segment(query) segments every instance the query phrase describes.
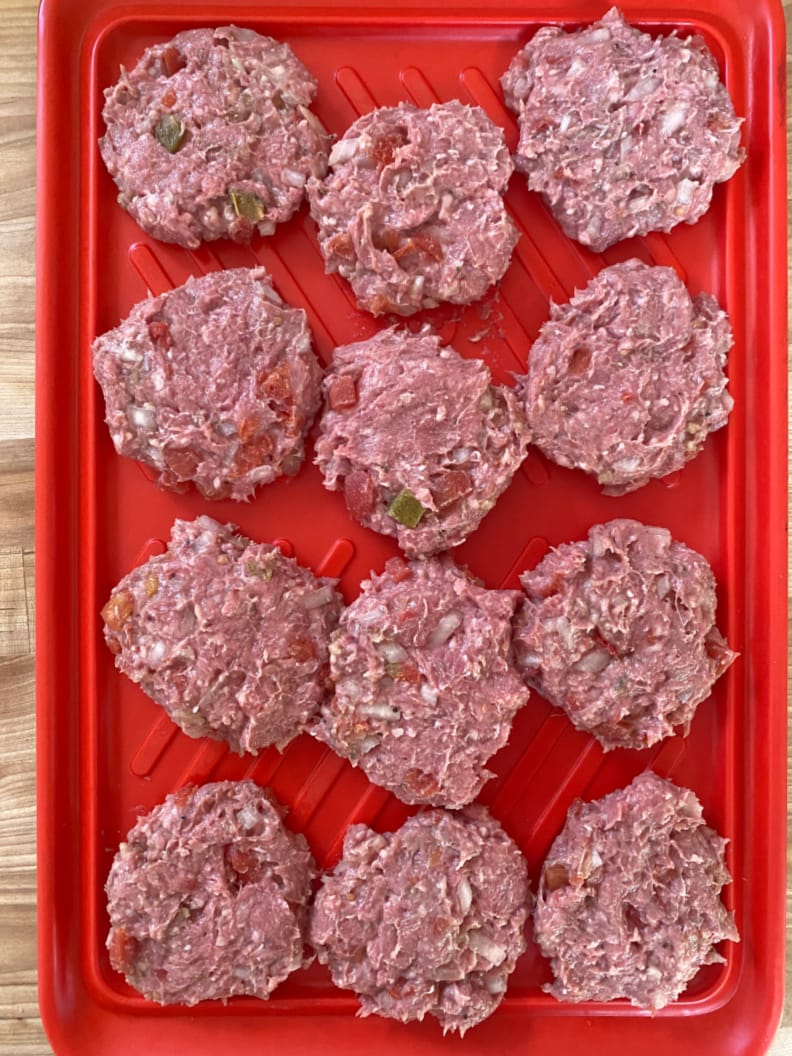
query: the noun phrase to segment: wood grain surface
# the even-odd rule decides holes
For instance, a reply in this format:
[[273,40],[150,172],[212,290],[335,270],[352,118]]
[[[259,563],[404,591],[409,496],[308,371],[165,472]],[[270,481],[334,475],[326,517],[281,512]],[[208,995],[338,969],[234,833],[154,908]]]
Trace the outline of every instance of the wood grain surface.
[[[0,593],[0,874],[0,1053],[4,1056],[43,1056],[51,1053],[38,1016],[36,985],[36,876],[35,843],[33,551],[34,539],[33,491],[35,154],[36,3],[32,0],[0,0],[0,301]],[[792,988],[787,970],[787,1001],[782,1025],[770,1051],[773,1056],[792,1056]],[[789,38],[792,0],[784,0]],[[787,59],[788,81],[792,72],[788,42]],[[791,903],[788,892],[788,936]]]

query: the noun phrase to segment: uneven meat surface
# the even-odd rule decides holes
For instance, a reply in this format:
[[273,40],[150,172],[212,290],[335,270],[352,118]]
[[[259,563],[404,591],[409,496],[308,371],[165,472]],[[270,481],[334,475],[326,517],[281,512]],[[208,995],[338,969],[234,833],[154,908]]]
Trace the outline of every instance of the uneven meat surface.
[[304,456],[304,439],[321,401],[321,369],[313,351],[305,311],[284,305],[264,268],[224,270],[188,280],[181,287],[139,303],[118,327],[96,338],[93,347],[94,372],[104,392],[107,423],[117,452],[151,466],[161,487],[183,492],[192,481],[205,498],[247,500],[258,486],[298,472]]
[[372,781],[391,790],[406,803],[422,803],[457,808],[471,801],[491,775],[485,763],[506,742],[515,713],[527,702],[528,694],[511,660],[511,620],[518,592],[486,589],[446,558],[432,558],[407,564],[397,558],[389,560],[383,573],[363,582],[361,594],[345,611],[330,644],[331,674],[336,693],[324,703],[318,724],[311,732],[361,768]]
[[107,941],[111,965],[147,998],[162,1004],[193,1005],[202,1000],[225,1000],[238,994],[266,999],[279,983],[303,965],[308,906],[315,867],[304,836],[289,832],[282,824],[281,811],[270,795],[251,781],[228,782],[182,788],[137,821],[116,853],[106,885],[111,926]]
[[704,823],[697,795],[649,772],[639,775],[629,786],[590,803],[577,802],[570,810],[564,828],[553,844],[543,867],[534,918],[534,935],[545,956],[551,959],[555,980],[546,989],[561,1001],[609,1001],[624,997],[638,1007],[658,1009],[679,997],[701,966],[724,961],[715,946],[725,939],[740,941],[733,919],[719,898],[722,887],[731,879],[724,863],[725,840]]
[[502,132],[481,109],[452,101],[421,109],[406,103],[373,111],[357,120],[331,149],[330,172],[323,181],[309,181],[308,192],[312,215],[319,227],[319,240],[328,272],[336,272],[349,281],[360,306],[373,314],[394,313],[407,315],[442,302],[466,304],[479,299],[506,272],[519,234],[505,210],[502,197],[514,168]]
[[586,541],[562,544],[520,578],[526,597],[518,608],[514,623],[515,661],[526,682],[554,704],[564,709],[575,726],[593,734],[605,748],[645,748],[672,734],[675,727],[688,728],[699,703],[709,695],[713,684],[736,658],[715,624],[717,599],[715,579],[706,558],[671,537],[667,530],[624,519],[593,526]]
[[600,21],[570,34],[555,26],[541,28],[514,58],[502,81],[506,103],[517,115],[521,134],[514,162],[533,190],[542,193],[564,233],[598,252],[627,237],[656,230],[668,231],[680,222],[694,223],[710,206],[714,185],[729,179],[743,161],[744,151],[739,147],[741,119],[737,117],[712,55],[701,37],[651,36],[626,23],[621,13],[614,7]]
[[319,578],[271,545],[256,543],[234,532],[234,525],[221,525],[204,515],[193,522],[175,521],[167,551],[135,568],[117,584],[102,611],[105,640],[115,656],[116,666],[166,711],[189,737],[207,736],[227,742],[233,751],[254,753],[271,744],[280,747],[301,732],[329,690],[328,643],[343,604],[331,580]]
[[711,295],[702,292],[692,299],[673,269],[632,260],[605,268],[566,304],[551,306],[551,314],[530,351],[527,374],[518,379],[517,391],[523,400],[534,441],[547,457],[566,467],[578,468],[596,477],[606,494],[621,495],[681,468],[700,451],[710,433],[725,426],[733,404],[724,371],[733,336],[728,317]]
[[354,990],[360,999],[362,1016],[374,1013],[405,1022],[433,1015],[446,1031],[464,1032],[490,1015],[502,1000],[509,976],[526,945],[523,931],[530,902],[526,863],[516,845],[482,806],[471,806],[456,814],[433,809],[412,817],[397,832],[380,835],[363,825],[353,825],[346,834],[343,858],[332,873],[324,877],[311,914],[310,939],[321,962],[328,965],[336,986]]
[[324,383],[327,398],[316,446],[316,460],[329,490],[343,490],[351,517],[368,528],[397,538],[400,547],[412,557],[460,545],[477,526],[512,480],[527,451],[529,436],[522,408],[511,390],[492,384],[488,366],[478,359],[464,359],[450,347],[441,348],[439,338],[425,331],[416,335],[390,328],[365,341],[337,348]]
[[325,174],[330,137],[309,108],[318,88],[315,80],[286,44],[231,25],[218,28],[189,30],[147,49],[130,73],[123,68],[118,83],[105,91],[104,119],[107,133],[98,141],[102,157],[119,190],[118,200],[145,232],[160,240],[195,249],[202,242],[224,237],[247,243],[255,232],[271,235],[277,224],[290,218],[302,201],[307,179]]

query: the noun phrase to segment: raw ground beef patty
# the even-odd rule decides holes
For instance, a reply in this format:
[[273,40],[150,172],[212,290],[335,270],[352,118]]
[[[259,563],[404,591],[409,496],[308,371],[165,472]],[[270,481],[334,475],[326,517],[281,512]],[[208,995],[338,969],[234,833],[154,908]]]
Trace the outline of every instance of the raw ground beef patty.
[[392,328],[361,342],[337,348],[325,382],[327,400],[316,445],[316,460],[329,490],[343,489],[348,509],[353,519],[377,532],[396,537],[401,548],[411,557],[460,545],[496,503],[526,455],[529,438],[523,412],[512,390],[492,385],[488,366],[478,359],[463,359],[451,347],[441,348],[439,337],[425,332],[415,335]]
[[246,243],[254,233],[272,234],[277,224],[290,218],[302,201],[307,178],[325,175],[330,136],[309,108],[316,92],[316,81],[286,44],[231,25],[219,28],[189,30],[147,49],[131,72],[122,68],[119,82],[105,91],[104,119],[107,129],[99,144],[103,160],[119,189],[118,201],[150,236],[190,248],[222,236]]
[[456,814],[433,809],[412,817],[396,832],[379,835],[364,825],[352,825],[344,840],[344,856],[331,874],[325,876],[313,906],[309,936],[321,962],[328,965],[335,985],[354,990],[360,999],[362,1016],[374,1013],[405,1022],[433,1015],[446,1031],[464,1032],[491,1014],[502,1000],[509,976],[526,945],[523,931],[530,903],[526,863],[517,846],[482,806],[472,806]]
[[517,380],[517,393],[522,397],[535,444],[554,462],[595,475],[606,494],[621,495],[680,468],[698,454],[710,433],[725,426],[733,404],[724,370],[732,339],[730,321],[713,296],[702,292],[692,299],[673,269],[632,260],[605,268],[566,304],[551,306],[551,314],[529,352],[528,373]]
[[444,301],[463,305],[479,299],[505,273],[519,234],[505,210],[502,196],[514,168],[502,132],[481,109],[452,101],[421,109],[406,103],[373,111],[357,120],[331,149],[329,176],[308,184],[308,195],[328,273],[336,272],[349,281],[360,306],[373,314],[396,313],[406,316]]
[[586,541],[560,545],[520,578],[526,596],[514,620],[515,661],[527,682],[553,704],[563,708],[576,727],[594,734],[606,750],[619,747],[643,749],[672,734],[677,725],[686,731],[699,704],[736,657],[715,625],[716,583],[706,558],[671,537],[667,530],[624,519],[593,526]]
[[304,837],[289,831],[282,825],[281,812],[268,793],[249,780],[182,788],[136,822],[115,856],[106,885],[111,926],[107,941],[111,965],[147,998],[165,1004],[193,1005],[200,1001],[247,995],[265,999],[280,982],[303,965],[308,903],[316,868]]
[[236,753],[253,752],[272,744],[281,747],[301,731],[329,690],[328,640],[343,605],[332,580],[318,578],[272,545],[255,543],[234,532],[234,525],[222,525],[204,516],[192,522],[175,521],[167,553],[149,559],[120,580],[102,611],[105,637],[118,669],[139,685],[191,737],[207,736],[227,742]]
[[577,802],[570,810],[564,828],[551,847],[543,867],[534,917],[534,936],[545,956],[551,959],[555,980],[546,989],[561,1001],[608,1001],[625,997],[638,1007],[659,1009],[680,995],[701,966],[724,961],[714,947],[724,939],[740,940],[732,917],[719,899],[721,888],[731,880],[723,859],[726,841],[704,823],[697,795],[649,772],[639,775],[630,786],[590,803]]
[[182,491],[193,481],[205,498],[247,500],[258,486],[297,472],[304,458],[304,439],[321,401],[321,368],[314,354],[305,311],[284,305],[263,268],[216,271],[200,278],[190,278],[182,287],[139,303],[118,327],[96,338],[93,347],[94,372],[105,396],[106,420],[117,452],[153,467],[161,487]]
[[502,81],[506,103],[518,116],[520,138],[515,159],[516,167],[527,175],[529,188],[542,194],[565,233],[598,252],[627,237],[656,230],[668,231],[679,222],[694,223],[710,206],[714,185],[731,178],[745,156],[739,145],[741,119],[737,118],[713,57],[701,37],[652,37],[627,24],[615,7],[598,22],[571,34],[556,26],[541,28],[515,57]]
[[506,742],[515,712],[527,702],[528,694],[511,660],[511,619],[518,596],[517,592],[486,589],[446,558],[416,561],[407,565],[398,558],[389,560],[383,573],[363,582],[361,595],[346,609],[330,644],[331,672],[336,692],[323,707],[319,724],[311,732],[358,766],[374,782],[395,792],[405,802],[457,807],[472,801],[490,775],[486,762]]

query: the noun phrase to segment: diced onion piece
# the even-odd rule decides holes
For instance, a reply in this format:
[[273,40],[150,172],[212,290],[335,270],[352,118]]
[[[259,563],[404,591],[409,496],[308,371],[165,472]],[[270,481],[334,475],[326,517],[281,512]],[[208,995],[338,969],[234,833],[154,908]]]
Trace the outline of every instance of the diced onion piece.
[[236,818],[241,828],[249,831],[255,828],[259,821],[259,814],[252,805],[248,803],[236,813]]
[[381,642],[377,647],[382,656],[390,663],[400,663],[408,659],[408,654],[404,648],[396,642]]
[[607,651],[598,649],[594,649],[587,653],[582,657],[572,666],[572,670],[583,673],[589,673],[594,674],[598,673],[608,666],[611,657]]
[[302,188],[306,181],[306,174],[297,171],[292,169],[284,169],[283,174],[285,182],[291,186],[297,188]]
[[148,652],[146,660],[147,666],[152,669],[156,669],[164,658],[167,650],[166,642],[159,640],[152,644]]
[[433,648],[445,644],[451,637],[462,622],[462,616],[457,612],[452,611],[444,615],[439,621],[436,627],[430,636],[428,643],[429,647]]
[[505,993],[507,986],[507,981],[505,976],[501,975],[494,975],[492,976],[485,976],[484,982],[487,990],[490,994],[495,995]]
[[143,407],[135,405],[130,405],[127,409],[127,415],[131,423],[136,427],[149,430],[154,428],[156,424],[156,418],[154,410],[148,407]]
[[462,913],[466,914],[472,905],[473,895],[472,889],[468,880],[463,876],[459,882],[457,890],[457,895]]
[[684,125],[687,114],[687,110],[685,106],[677,104],[669,109],[663,117],[661,127],[662,135],[669,136],[676,132]]
[[437,691],[425,681],[421,686],[420,693],[422,698],[428,705],[433,706],[436,704],[438,697]]
[[379,719],[388,722],[393,722],[401,718],[401,713],[399,709],[385,703],[375,701],[369,704],[364,705],[359,708],[358,712],[361,716]]
[[144,359],[143,354],[127,344],[122,344],[119,349],[117,358],[123,362],[135,364],[139,363]]
[[507,951],[501,946],[488,937],[483,930],[474,930],[469,933],[468,938],[468,944],[474,951],[493,965],[497,967],[505,960]]
[[676,199],[677,203],[683,205],[688,205],[692,202],[693,195],[698,186],[694,181],[684,179],[678,184]]
[[598,28],[590,31],[588,35],[589,42],[603,42],[608,40],[612,37],[609,29],[605,27],[598,27]]
[[345,162],[351,159],[356,153],[358,149],[359,141],[356,137],[352,139],[339,139],[333,146],[330,152],[328,162],[331,167]]
[[317,116],[302,104],[298,104],[297,109],[303,117],[314,129],[318,133],[323,136],[329,135]]
[[636,101],[645,98],[660,87],[661,81],[657,76],[649,76],[642,79],[635,84],[625,98],[627,102]]

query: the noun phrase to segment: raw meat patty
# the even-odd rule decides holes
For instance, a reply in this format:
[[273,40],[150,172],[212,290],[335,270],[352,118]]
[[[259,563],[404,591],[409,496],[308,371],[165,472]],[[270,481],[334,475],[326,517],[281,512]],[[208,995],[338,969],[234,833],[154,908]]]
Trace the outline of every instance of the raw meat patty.
[[283,474],[296,475],[304,456],[304,439],[321,401],[321,369],[313,352],[305,311],[285,305],[272,287],[270,277],[263,268],[218,271],[197,279],[191,278],[180,288],[140,302],[117,328],[96,338],[93,347],[94,371],[105,395],[106,419],[117,452],[153,467],[160,486],[182,492],[192,480],[205,498],[247,500],[258,485],[271,482]]
[[101,155],[120,192],[118,200],[145,232],[160,240],[196,249],[201,242],[225,237],[247,243],[255,232],[271,235],[277,224],[289,219],[302,202],[307,178],[325,175],[330,137],[309,107],[316,93],[316,81],[286,44],[231,25],[219,28],[189,30],[146,50],[131,73],[122,68],[119,82],[106,90],[103,117],[108,130],[99,143]]
[[404,802],[457,808],[471,801],[492,774],[485,769],[487,761],[506,742],[515,713],[529,696],[511,660],[511,620],[518,597],[517,592],[486,589],[446,558],[405,562],[391,558],[382,574],[362,583],[362,594],[346,609],[330,644],[331,672],[336,694],[323,705],[320,722],[311,732],[364,771],[370,780],[395,792]]
[[368,528],[397,538],[400,547],[411,557],[461,545],[495,504],[526,455],[529,437],[522,409],[512,390],[492,385],[488,367],[481,360],[461,358],[451,347],[441,348],[439,338],[426,332],[415,335],[391,328],[361,342],[337,348],[325,384],[327,400],[316,445],[316,460],[329,490],[343,489],[350,516]]
[[182,788],[137,821],[115,856],[106,885],[111,926],[107,941],[111,965],[148,999],[165,1004],[193,1005],[200,1002],[248,994],[265,1000],[278,984],[303,965],[308,903],[316,868],[304,837],[286,830],[281,821],[281,811],[269,794],[251,781],[228,782]]
[[421,109],[406,103],[373,111],[355,122],[330,152],[330,172],[323,182],[310,181],[308,191],[312,215],[319,226],[319,240],[328,272],[337,272],[350,282],[360,306],[373,314],[396,313],[406,316],[444,301],[464,305],[478,299],[505,274],[519,234],[505,210],[502,197],[514,168],[501,129],[493,124],[483,110],[452,101]]
[[235,753],[255,752],[272,744],[281,747],[301,731],[329,690],[328,640],[343,605],[332,580],[318,578],[271,545],[255,543],[235,533],[233,525],[221,525],[204,515],[193,522],[175,521],[168,550],[137,567],[119,582],[102,611],[105,637],[118,669],[139,685],[191,737],[207,736],[227,742]]
[[561,833],[553,843],[543,867],[534,918],[534,936],[545,956],[551,959],[555,981],[545,989],[561,1001],[606,1001],[624,997],[637,1006],[657,1010],[678,997],[702,965],[724,962],[714,946],[723,940],[740,941],[733,919],[720,900],[720,889],[731,880],[724,861],[725,840],[703,823],[701,806],[695,794],[649,772],[637,776],[631,785],[594,802],[573,804]]
[[526,681],[552,703],[564,709],[575,726],[593,734],[607,750],[619,747],[643,749],[672,734],[677,725],[687,730],[699,704],[736,657],[715,625],[716,583],[706,558],[673,539],[667,530],[624,519],[593,526],[586,541],[562,544],[520,578],[526,596],[514,620],[515,660]]
[[331,875],[326,875],[313,905],[309,937],[321,962],[328,965],[335,985],[354,990],[361,1001],[361,1016],[374,1013],[406,1022],[431,1015],[438,1019],[444,1030],[462,1033],[491,1014],[502,1000],[509,976],[526,945],[523,931],[530,903],[526,863],[517,846],[482,806],[472,806],[457,814],[433,809],[412,817],[397,832],[380,835],[360,823],[349,828],[344,843],[344,856]]
[[733,402],[724,371],[733,336],[728,317],[711,295],[702,292],[692,299],[673,270],[632,260],[605,268],[566,304],[554,306],[529,354],[528,373],[518,380],[517,390],[524,401],[535,444],[554,462],[595,475],[606,494],[621,495],[680,468],[698,454],[710,433],[726,425]]
[[697,221],[710,206],[714,185],[730,178],[745,158],[739,145],[741,119],[736,117],[728,92],[720,81],[717,64],[701,37],[652,37],[627,24],[615,7],[599,22],[571,34],[555,26],[540,29],[514,59],[502,80],[506,103],[518,116],[520,139],[514,163],[527,176],[529,188],[542,194],[565,233],[598,252],[627,237]]

